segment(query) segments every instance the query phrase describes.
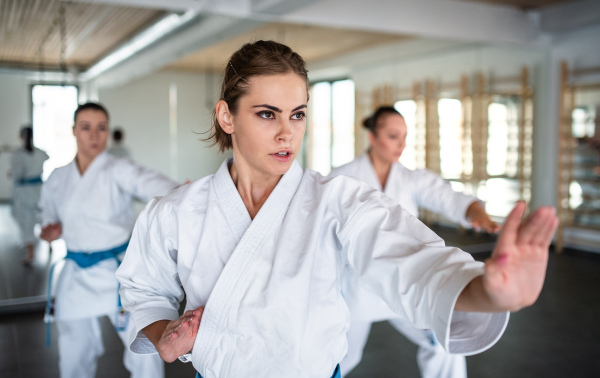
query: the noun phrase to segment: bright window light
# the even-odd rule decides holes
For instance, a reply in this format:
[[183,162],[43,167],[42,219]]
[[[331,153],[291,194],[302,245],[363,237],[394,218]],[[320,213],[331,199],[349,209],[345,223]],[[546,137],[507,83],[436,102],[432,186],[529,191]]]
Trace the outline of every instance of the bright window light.
[[460,178],[463,171],[462,150],[462,132],[461,121],[462,117],[461,102],[456,99],[450,99],[446,98],[438,101],[439,126],[440,142],[441,175],[445,178]]
[[417,105],[415,101],[411,100],[406,100],[402,101],[398,101],[394,104],[394,108],[400,112],[404,118],[407,126],[406,146],[399,160],[403,165],[410,169],[416,169],[417,167],[416,132],[416,117]]
[[332,98],[333,134],[331,150],[332,167],[337,167],[347,163],[353,160],[355,156],[354,130],[355,108],[355,95],[354,82],[351,80],[341,80],[333,83],[332,88]]
[[54,169],[65,165],[72,161],[76,153],[76,143],[72,132],[73,120],[73,115],[78,105],[78,92],[76,86],[40,85],[34,85],[32,89],[34,145],[43,150],[50,156],[44,165],[43,179],[46,180]]
[[311,110],[312,134],[312,167],[308,167],[326,175],[331,171],[331,84],[327,81],[313,85],[311,97],[313,106]]

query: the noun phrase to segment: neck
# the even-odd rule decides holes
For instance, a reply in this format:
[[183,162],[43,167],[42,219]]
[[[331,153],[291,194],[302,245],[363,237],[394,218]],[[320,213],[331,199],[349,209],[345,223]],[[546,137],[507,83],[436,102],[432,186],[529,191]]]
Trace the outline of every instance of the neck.
[[77,166],[81,175],[83,175],[95,158],[97,156],[89,156],[78,152],[75,159],[76,163]]
[[386,184],[387,180],[392,164],[380,158],[374,153],[371,148],[368,153],[369,158],[374,169],[378,179],[381,185],[382,189],[385,189]]
[[233,181],[252,220],[256,216],[265,202],[280,180],[282,176],[276,176],[250,170],[244,163],[238,164],[235,159],[230,169],[230,174]]

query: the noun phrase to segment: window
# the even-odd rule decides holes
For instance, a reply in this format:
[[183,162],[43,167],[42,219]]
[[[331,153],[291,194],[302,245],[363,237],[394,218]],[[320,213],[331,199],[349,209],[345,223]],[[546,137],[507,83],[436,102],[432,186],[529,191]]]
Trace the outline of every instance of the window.
[[415,101],[411,100],[404,100],[402,101],[398,101],[394,104],[394,108],[400,112],[404,118],[407,128],[406,145],[399,161],[406,167],[413,170],[422,166],[417,163],[420,161],[424,161],[424,136],[417,132],[417,105]]
[[73,160],[77,149],[75,139],[72,133],[73,115],[78,105],[78,92],[75,86],[68,85],[64,86],[56,85],[33,85],[32,90],[32,114],[34,134],[34,145],[43,150],[49,155],[49,160],[45,161],[43,179],[45,180],[55,168],[66,165]]
[[311,102],[309,108],[310,112],[308,126],[308,168],[313,169],[324,175],[328,174],[332,168],[345,164],[353,160],[355,156],[354,141],[354,121],[355,105],[354,101],[355,93],[353,80],[340,80],[329,82],[322,82],[314,84],[310,90]]
[[446,179],[460,180],[463,170],[462,143],[462,113],[461,102],[456,99],[442,98],[438,102],[440,150],[440,162],[441,176]]

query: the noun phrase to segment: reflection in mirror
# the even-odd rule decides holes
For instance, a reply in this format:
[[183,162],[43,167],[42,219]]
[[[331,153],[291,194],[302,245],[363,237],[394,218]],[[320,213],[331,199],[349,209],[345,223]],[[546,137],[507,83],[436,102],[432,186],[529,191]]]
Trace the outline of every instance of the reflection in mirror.
[[[66,253],[64,242],[60,239],[52,243],[52,249],[46,241],[39,241],[35,247],[34,260],[29,264],[24,265],[22,260],[26,250],[19,229],[11,210],[11,204],[0,204],[0,211],[0,252],[0,313],[6,313],[29,310],[41,309],[45,306],[48,282],[48,273],[50,266],[63,258]],[[77,104],[77,87],[70,85],[33,85],[31,89],[33,129],[33,145],[47,153],[50,158],[44,162],[42,179],[46,180],[54,169],[67,164],[74,158],[76,146],[71,128],[73,124],[72,116]],[[30,194],[24,193],[26,201],[38,202]],[[57,264],[53,277],[59,277],[61,264]],[[12,184],[12,197],[21,188]],[[33,217],[39,222],[39,214],[29,214]],[[40,231],[38,223],[35,230],[36,238]],[[7,157],[8,162],[11,158]]]

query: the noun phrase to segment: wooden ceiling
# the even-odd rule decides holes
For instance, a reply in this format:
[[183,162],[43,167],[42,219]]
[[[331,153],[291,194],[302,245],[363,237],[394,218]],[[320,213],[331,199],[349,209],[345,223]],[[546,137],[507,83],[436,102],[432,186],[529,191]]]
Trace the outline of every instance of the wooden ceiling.
[[84,70],[164,14],[163,11],[158,10],[99,4],[78,3],[56,0],[2,0],[0,4],[0,65],[14,67],[55,69],[60,67],[61,49],[61,8],[64,9],[66,51],[64,55],[64,62],[67,67],[76,67],[80,70]]
[[194,53],[166,67],[166,69],[171,69],[187,71],[221,71],[233,52],[237,50],[245,43],[258,40],[274,40],[286,44],[301,55],[308,63],[336,56],[366,47],[371,47],[379,44],[407,39],[409,37],[389,34],[304,25],[272,23]]
[[[166,14],[166,10],[118,5],[120,0],[85,2],[53,0],[0,0],[0,67],[15,67],[33,69],[56,69],[61,67],[61,61],[67,67],[84,71],[126,41]],[[403,39],[408,37],[398,35],[321,27],[274,23],[259,28],[242,36],[236,37],[192,54],[169,66],[169,68],[183,70],[200,70],[220,68],[230,55],[245,41],[261,39],[274,39],[290,45],[310,62],[331,57],[365,47]],[[569,2],[577,0],[463,0],[474,2],[500,4],[529,9]],[[64,10],[64,24],[61,20],[61,10]],[[140,0],[138,4],[143,5],[145,0]]]

